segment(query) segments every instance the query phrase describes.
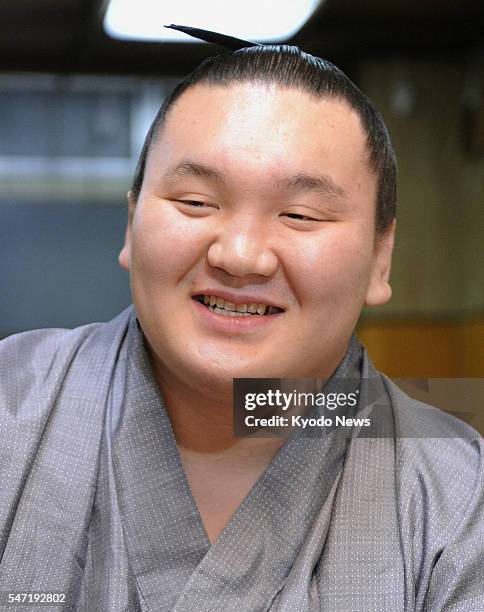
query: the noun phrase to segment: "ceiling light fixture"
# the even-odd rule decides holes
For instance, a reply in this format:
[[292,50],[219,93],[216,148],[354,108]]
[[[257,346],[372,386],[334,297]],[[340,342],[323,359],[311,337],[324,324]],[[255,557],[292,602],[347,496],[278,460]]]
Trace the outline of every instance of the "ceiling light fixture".
[[104,19],[104,29],[109,36],[124,40],[162,42],[183,42],[194,43],[201,42],[185,34],[164,28],[163,24],[176,23],[221,32],[228,35],[257,42],[274,42],[288,39],[301,29],[319,6],[322,0],[245,0],[238,2],[226,0],[134,0],[110,0]]

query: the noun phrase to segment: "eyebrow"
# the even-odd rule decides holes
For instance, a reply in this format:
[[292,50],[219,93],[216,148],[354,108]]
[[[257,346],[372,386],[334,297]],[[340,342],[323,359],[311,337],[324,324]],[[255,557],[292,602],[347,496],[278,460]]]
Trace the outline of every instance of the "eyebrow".
[[[345,197],[346,193],[344,189],[336,183],[328,176],[324,174],[313,176],[302,173],[297,173],[299,174],[284,176],[278,179],[276,183],[276,188],[280,190],[291,191],[315,192],[337,198]],[[172,181],[178,177],[190,176],[195,177],[206,178],[222,186],[227,184],[223,174],[214,168],[189,160],[184,160],[165,173],[163,178],[168,181]]]
[[222,185],[224,185],[225,181],[222,174],[213,168],[188,160],[184,160],[172,168],[171,168],[162,176],[165,180],[170,181],[180,177],[188,176],[206,178]]
[[283,189],[294,191],[316,192],[333,197],[345,197],[346,193],[344,189],[333,181],[329,176],[325,175],[312,176],[302,173],[296,175],[284,177],[278,181],[278,186]]

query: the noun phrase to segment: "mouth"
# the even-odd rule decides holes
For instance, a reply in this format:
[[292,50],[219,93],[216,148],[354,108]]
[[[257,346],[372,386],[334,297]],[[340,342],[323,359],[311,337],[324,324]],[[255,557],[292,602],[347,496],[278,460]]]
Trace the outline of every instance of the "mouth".
[[252,317],[269,316],[285,312],[282,308],[262,303],[241,303],[229,302],[218,296],[214,295],[195,295],[191,298],[198,302],[214,313],[234,317]]

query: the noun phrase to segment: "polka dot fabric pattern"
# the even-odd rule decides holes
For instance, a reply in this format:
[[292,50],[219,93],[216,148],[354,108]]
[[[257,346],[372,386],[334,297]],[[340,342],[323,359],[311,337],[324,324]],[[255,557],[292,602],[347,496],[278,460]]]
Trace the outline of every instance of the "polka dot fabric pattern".
[[[95,323],[72,330],[39,330],[13,336],[0,342],[0,597],[9,592],[66,592],[66,604],[42,606],[42,610],[122,612],[484,612],[484,509],[483,440],[475,430],[441,411],[410,399],[374,368],[356,337],[334,376],[377,380],[384,401],[377,414],[386,435],[308,438],[295,434],[287,440],[249,493],[215,543],[211,545],[189,486],[162,397],[155,381],[133,306],[108,323]],[[33,610],[31,605],[16,605],[15,610]],[[2,599],[0,610],[12,610]]]

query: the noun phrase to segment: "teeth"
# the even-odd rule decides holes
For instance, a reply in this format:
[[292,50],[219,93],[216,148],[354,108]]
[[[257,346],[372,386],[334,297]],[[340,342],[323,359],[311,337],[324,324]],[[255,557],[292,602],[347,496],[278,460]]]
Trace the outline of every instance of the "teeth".
[[214,310],[215,314],[216,313],[224,315],[229,316],[231,315],[228,315],[228,311],[225,311],[223,308],[215,307]]
[[231,316],[247,316],[256,314],[260,315],[277,313],[279,310],[275,307],[260,303],[238,304],[227,302],[219,297],[211,295],[203,295],[203,303],[211,309],[214,312],[221,314],[227,314]]
[[231,311],[217,307],[214,308],[210,308],[213,312],[227,316],[250,316],[252,315],[237,312],[235,311]]

